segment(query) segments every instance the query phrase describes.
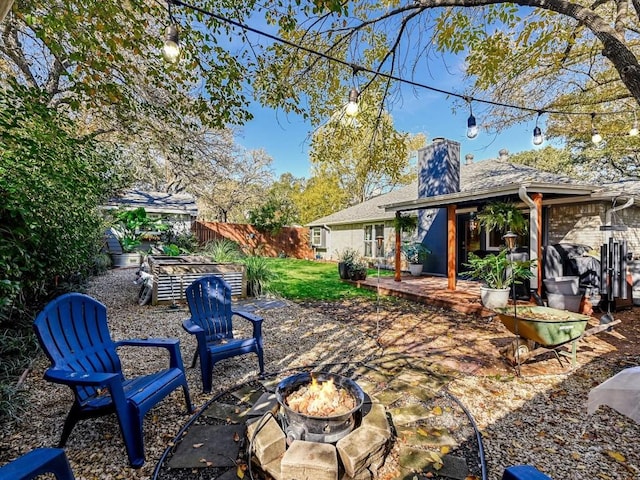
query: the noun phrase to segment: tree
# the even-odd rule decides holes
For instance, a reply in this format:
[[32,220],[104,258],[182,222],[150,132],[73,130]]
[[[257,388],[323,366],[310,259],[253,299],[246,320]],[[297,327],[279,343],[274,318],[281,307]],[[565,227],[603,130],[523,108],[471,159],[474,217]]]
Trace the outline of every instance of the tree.
[[411,135],[399,132],[394,127],[392,118],[388,113],[379,111],[375,104],[368,103],[366,97],[360,99],[358,117],[348,117],[341,112],[335,113],[326,124],[314,132],[310,152],[310,159],[312,164],[334,174],[342,191],[348,195],[352,204],[362,202],[375,195],[386,193],[396,186],[409,183],[414,177],[413,172],[409,172],[410,161],[410,153],[424,145],[425,139],[423,135]]
[[296,201],[300,214],[300,223],[304,225],[312,221],[339,211],[349,206],[349,201],[351,197],[340,187],[340,180],[337,173],[330,173],[321,168],[314,168],[313,174],[307,181],[304,190]]
[[509,160],[511,163],[526,165],[540,170],[568,176],[575,178],[584,178],[579,171],[577,166],[578,160],[568,149],[560,149],[550,146],[546,146],[538,150],[535,149],[517,153],[510,155]]
[[[420,0],[413,2],[337,2],[333,0],[298,0],[302,13],[285,11],[278,20],[285,38],[300,43],[303,47],[345,62],[341,65],[301,49],[273,48],[273,54],[279,58],[281,68],[272,65],[266,74],[270,81],[269,102],[294,109],[304,95],[314,90],[313,84],[333,71],[342,78],[348,77],[352,65],[357,65],[353,72],[367,88],[378,83],[387,85],[383,102],[397,101],[401,91],[391,77],[401,77],[424,84],[432,61],[447,62],[448,55],[455,55],[452,61],[465,64],[468,83],[456,89],[458,106],[466,106],[466,100],[473,104],[476,94],[496,103],[487,106],[481,121],[485,127],[498,129],[516,122],[533,121],[539,113],[549,124],[547,135],[571,140],[571,148],[592,148],[587,143],[591,133],[590,112],[601,113],[618,133],[627,131],[640,101],[640,65],[638,61],[638,40],[640,3],[605,0],[588,4],[561,0],[526,0],[510,2],[499,0]],[[625,159],[618,166],[632,162],[632,170],[637,170],[640,139],[609,152]],[[561,115],[566,110],[579,115]],[[621,130],[614,123],[626,125]],[[524,108],[511,108],[506,105],[516,105]],[[608,128],[603,124],[602,131],[608,133]]]

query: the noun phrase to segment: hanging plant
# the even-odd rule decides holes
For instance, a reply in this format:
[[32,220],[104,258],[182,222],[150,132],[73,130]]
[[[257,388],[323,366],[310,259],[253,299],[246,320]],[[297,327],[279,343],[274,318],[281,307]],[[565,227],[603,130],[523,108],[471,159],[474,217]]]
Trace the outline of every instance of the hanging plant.
[[522,212],[514,203],[495,201],[487,204],[477,215],[477,219],[478,223],[489,231],[495,230],[503,234],[510,230],[517,234],[522,234],[528,232],[528,220]]
[[410,234],[416,230],[417,226],[417,217],[412,215],[401,215],[395,217],[394,222],[394,226],[397,233],[404,232]]

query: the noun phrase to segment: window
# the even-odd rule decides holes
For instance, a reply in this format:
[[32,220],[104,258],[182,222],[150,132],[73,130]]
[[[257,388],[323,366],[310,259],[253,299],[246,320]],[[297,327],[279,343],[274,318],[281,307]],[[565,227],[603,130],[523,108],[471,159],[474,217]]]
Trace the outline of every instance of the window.
[[[364,228],[364,257],[384,257],[384,224],[377,224],[375,225],[366,225]],[[376,239],[381,236],[383,240],[380,250],[377,247],[377,243]]]
[[313,227],[311,233],[311,240],[312,246],[322,246],[322,231],[321,227]]

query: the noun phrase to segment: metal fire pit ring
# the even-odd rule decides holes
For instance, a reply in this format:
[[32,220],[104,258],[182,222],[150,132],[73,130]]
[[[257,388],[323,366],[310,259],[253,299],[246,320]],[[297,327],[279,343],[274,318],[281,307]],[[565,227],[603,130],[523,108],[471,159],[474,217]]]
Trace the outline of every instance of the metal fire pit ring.
[[[337,374],[326,372],[305,372],[290,376],[280,381],[275,391],[276,398],[281,407],[280,420],[289,445],[295,440],[304,440],[313,442],[334,443],[350,433],[361,419],[361,410],[364,400],[364,393],[357,383],[349,378]],[[302,414],[291,409],[286,403],[286,398],[300,387],[311,383],[313,378],[320,383],[332,380],[336,387],[344,389],[357,401],[355,407],[348,412],[338,415],[319,417]]]

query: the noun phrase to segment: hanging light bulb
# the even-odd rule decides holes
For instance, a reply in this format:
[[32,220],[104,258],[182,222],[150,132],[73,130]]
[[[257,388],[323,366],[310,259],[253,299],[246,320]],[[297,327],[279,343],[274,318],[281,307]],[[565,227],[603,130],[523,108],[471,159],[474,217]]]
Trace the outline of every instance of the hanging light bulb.
[[599,145],[602,141],[603,139],[596,128],[595,129],[594,121],[596,113],[592,113],[591,115],[592,131],[592,135],[591,139],[592,141],[595,145]]
[[539,118],[542,113],[543,112],[538,112],[538,115],[536,119],[536,123],[533,132],[533,144],[537,146],[541,145],[544,141],[544,138],[541,131],[540,127],[538,126],[538,122]]
[[467,132],[466,134],[469,139],[473,139],[478,135],[479,131],[474,114],[473,116],[471,101],[469,98],[465,98],[469,105],[470,113],[467,122]]
[[176,63],[180,56],[180,48],[179,43],[178,30],[176,25],[172,23],[165,30],[164,44],[162,48],[162,53],[164,60],[170,63]]
[[349,93],[349,100],[346,106],[345,113],[348,117],[349,116],[353,117],[357,115],[359,108],[358,102],[359,100],[359,93],[356,88],[352,88]]
[[636,113],[634,110],[634,122],[632,128],[630,129],[628,134],[633,137],[638,136],[640,132],[637,119]]

